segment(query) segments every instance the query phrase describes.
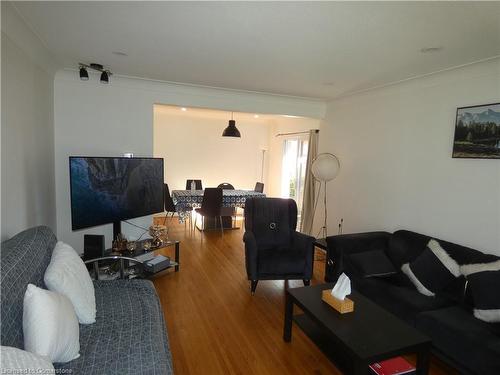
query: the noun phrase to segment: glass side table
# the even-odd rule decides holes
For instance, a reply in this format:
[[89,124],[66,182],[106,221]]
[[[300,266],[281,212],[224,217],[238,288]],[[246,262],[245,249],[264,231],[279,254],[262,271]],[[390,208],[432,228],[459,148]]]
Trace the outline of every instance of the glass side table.
[[[146,241],[138,241],[135,251],[129,251],[118,254],[113,253],[109,250],[103,257],[85,260],[84,263],[88,265],[92,265],[91,273],[93,271],[95,281],[96,280],[131,279],[134,278],[148,278],[157,277],[163,274],[170,269],[174,268],[175,272],[179,272],[180,262],[180,241],[174,240],[167,240],[159,247],[146,250],[143,245]],[[171,253],[172,247],[174,250],[174,260],[170,260],[170,265],[166,268],[155,273],[145,272],[141,264],[159,255],[167,256],[172,259]]]

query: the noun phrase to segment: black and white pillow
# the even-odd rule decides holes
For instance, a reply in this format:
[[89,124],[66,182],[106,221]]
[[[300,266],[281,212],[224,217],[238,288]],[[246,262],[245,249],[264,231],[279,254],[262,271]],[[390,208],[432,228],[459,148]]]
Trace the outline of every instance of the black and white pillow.
[[435,296],[436,293],[442,290],[460,275],[460,267],[456,261],[442,248],[438,241],[431,239],[426,248],[413,262],[404,264],[401,269],[403,273],[407,275],[410,280],[421,294],[428,296]]
[[468,284],[467,284],[472,294],[474,309],[474,316],[479,319],[488,322],[500,322],[500,260],[494,262],[481,264],[474,264],[464,265],[460,267],[461,273],[466,277]]

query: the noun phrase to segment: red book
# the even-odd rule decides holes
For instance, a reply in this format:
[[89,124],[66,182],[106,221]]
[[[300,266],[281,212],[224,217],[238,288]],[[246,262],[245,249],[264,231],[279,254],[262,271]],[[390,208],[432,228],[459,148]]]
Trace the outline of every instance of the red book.
[[373,373],[377,375],[395,375],[410,374],[414,374],[416,371],[415,367],[412,365],[402,357],[397,357],[391,359],[375,363],[374,363],[369,366]]

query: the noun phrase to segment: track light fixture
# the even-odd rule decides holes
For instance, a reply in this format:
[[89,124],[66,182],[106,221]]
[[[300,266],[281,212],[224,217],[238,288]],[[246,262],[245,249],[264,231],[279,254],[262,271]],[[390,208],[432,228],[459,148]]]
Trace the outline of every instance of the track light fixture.
[[81,80],[85,81],[89,80],[88,69],[90,69],[101,72],[100,81],[100,82],[104,84],[108,84],[109,82],[109,78],[112,74],[109,69],[105,69],[103,65],[94,63],[89,64],[79,63],[79,75]]
[[108,84],[109,82],[109,78],[108,73],[107,71],[103,71],[101,74],[100,81],[101,83]]
[[85,67],[81,66],[80,65],[79,73],[80,79],[84,81],[85,81],[89,80],[89,76],[87,71]]

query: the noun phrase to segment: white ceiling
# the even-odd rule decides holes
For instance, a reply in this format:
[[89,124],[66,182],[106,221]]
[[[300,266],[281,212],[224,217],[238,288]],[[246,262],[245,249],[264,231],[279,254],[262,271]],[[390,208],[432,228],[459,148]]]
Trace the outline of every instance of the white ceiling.
[[[76,68],[78,62],[97,62],[108,66],[117,74],[185,83],[324,99],[328,99],[500,55],[500,2],[218,2],[16,2],[14,6],[64,67]],[[423,54],[420,50],[427,47],[444,47],[440,52]],[[116,56],[113,51],[125,52],[128,56]]]

